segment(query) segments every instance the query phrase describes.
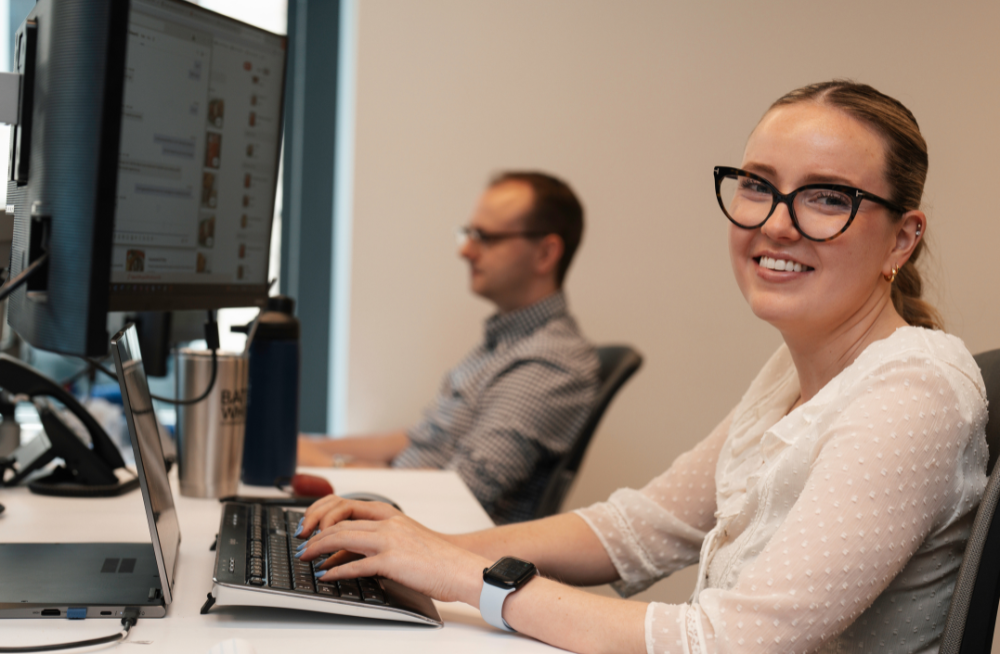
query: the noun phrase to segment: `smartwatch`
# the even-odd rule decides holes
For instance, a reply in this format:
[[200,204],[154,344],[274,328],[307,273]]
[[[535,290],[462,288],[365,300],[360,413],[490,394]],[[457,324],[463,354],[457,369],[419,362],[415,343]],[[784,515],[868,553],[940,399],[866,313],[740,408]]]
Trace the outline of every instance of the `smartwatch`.
[[483,586],[480,599],[480,611],[482,616],[489,624],[506,631],[514,631],[502,617],[502,610],[504,602],[507,596],[520,588],[537,574],[537,569],[534,564],[512,557],[503,557],[491,566],[483,571]]

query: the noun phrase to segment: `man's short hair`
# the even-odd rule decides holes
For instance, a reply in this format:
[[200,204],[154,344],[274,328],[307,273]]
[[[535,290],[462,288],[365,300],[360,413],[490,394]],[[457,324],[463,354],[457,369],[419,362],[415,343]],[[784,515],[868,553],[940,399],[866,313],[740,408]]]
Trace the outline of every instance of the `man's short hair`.
[[525,215],[525,230],[558,235],[562,241],[564,250],[556,270],[556,284],[561,288],[567,271],[582,238],[584,222],[583,208],[579,200],[568,184],[553,176],[544,173],[531,171],[506,171],[495,176],[490,182],[489,186],[494,187],[506,182],[522,182],[529,185],[533,192],[533,206]]

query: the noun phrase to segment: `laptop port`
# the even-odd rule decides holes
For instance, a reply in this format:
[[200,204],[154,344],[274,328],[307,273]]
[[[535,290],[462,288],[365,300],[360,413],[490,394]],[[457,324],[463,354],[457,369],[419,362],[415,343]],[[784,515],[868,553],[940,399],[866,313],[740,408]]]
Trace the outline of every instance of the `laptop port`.
[[102,616],[111,616],[113,612],[109,611],[101,611],[100,614]]
[[41,614],[43,617],[56,616],[61,616],[61,610],[59,609],[49,608],[51,609],[46,609],[42,610]]

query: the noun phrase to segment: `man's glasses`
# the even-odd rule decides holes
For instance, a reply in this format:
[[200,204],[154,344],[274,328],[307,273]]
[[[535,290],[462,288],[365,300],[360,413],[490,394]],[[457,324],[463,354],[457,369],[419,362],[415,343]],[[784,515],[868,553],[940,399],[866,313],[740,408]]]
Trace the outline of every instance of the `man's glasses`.
[[905,210],[878,196],[853,187],[836,184],[809,184],[783,195],[774,185],[762,177],[740,169],[720,166],[714,169],[716,191],[719,204],[726,217],[736,226],[746,229],[760,228],[772,215],[779,203],[784,203],[788,208],[791,219],[797,231],[809,240],[820,242],[832,240],[844,232],[854,219],[863,200],[868,200],[882,205],[895,212],[905,214]]
[[479,245],[489,246],[506,239],[515,238],[540,238],[548,235],[551,232],[533,231],[509,232],[490,232],[471,227],[460,227],[456,229],[456,239],[457,243],[460,247],[469,242]]

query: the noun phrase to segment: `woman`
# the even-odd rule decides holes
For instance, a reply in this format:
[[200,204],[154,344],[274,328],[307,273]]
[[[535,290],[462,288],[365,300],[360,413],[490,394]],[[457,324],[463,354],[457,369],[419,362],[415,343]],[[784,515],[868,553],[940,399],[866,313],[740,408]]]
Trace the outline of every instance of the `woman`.
[[[386,506],[326,498],[307,510],[302,530],[321,529],[304,550],[304,560],[339,551],[324,562],[326,580],[381,574],[443,600],[478,604],[484,587],[481,570],[507,555],[535,563],[542,573],[505,597],[502,621],[518,631],[572,651],[673,652],[935,651],[974,511],[986,484],[985,393],[979,370],[960,340],[937,330],[936,312],[920,299],[921,281],[915,265],[927,231],[927,217],[918,209],[927,167],[926,147],[912,114],[901,104],[867,86],[837,81],[802,88],[777,100],[750,135],[741,167],[714,170],[720,205],[730,222],[729,248],[736,281],[755,314],[778,328],[785,340],[736,407],[710,435],[642,490],[619,489],[608,501],[571,514],[459,536],[435,534]],[[626,596],[695,561],[700,575],[690,605],[645,604],[600,597],[566,586],[612,583]]]

